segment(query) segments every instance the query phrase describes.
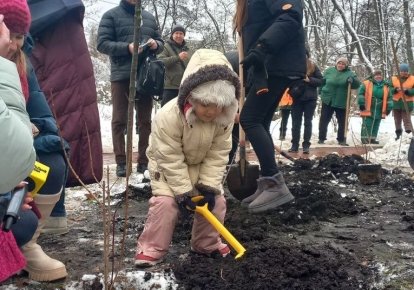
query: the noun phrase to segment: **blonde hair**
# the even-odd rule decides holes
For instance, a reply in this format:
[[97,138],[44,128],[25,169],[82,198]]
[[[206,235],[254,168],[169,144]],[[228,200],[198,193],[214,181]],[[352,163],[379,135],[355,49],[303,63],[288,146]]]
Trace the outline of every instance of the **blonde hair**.
[[237,0],[236,8],[236,12],[233,18],[233,25],[234,29],[233,32],[235,35],[236,31],[240,36],[242,29],[242,28],[246,21],[247,17],[247,1],[245,0]]
[[315,70],[315,64],[311,59],[307,57],[306,60],[307,68],[306,75],[309,76],[313,74]]

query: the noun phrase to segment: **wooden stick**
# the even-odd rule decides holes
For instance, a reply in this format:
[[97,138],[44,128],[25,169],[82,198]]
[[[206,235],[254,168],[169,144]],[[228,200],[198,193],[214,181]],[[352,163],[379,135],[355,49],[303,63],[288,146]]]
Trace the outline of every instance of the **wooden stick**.
[[344,141],[346,144],[347,131],[348,133],[349,119],[350,104],[351,96],[351,83],[348,83],[347,92],[346,106],[346,110],[344,132]]

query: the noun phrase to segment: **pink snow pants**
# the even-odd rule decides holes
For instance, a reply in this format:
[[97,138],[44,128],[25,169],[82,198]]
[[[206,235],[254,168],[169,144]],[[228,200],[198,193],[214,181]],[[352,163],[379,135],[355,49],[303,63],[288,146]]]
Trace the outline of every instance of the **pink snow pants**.
[[[161,259],[167,254],[169,246],[172,240],[173,232],[178,219],[179,211],[178,206],[174,198],[169,196],[153,196],[149,201],[149,209],[146,222],[142,234],[139,236],[137,246],[137,254],[142,253],[156,259]],[[207,254],[217,250],[225,248],[227,245],[222,242],[219,234],[210,224],[205,218],[195,212],[192,230],[191,247],[194,251]],[[215,206],[212,212],[222,224],[223,223],[226,211],[226,201],[223,195],[216,196]]]

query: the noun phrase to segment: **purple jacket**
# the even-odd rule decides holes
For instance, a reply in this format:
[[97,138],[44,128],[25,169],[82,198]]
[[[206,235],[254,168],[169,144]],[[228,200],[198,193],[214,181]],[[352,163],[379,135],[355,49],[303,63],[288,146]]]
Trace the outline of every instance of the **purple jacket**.
[[[102,148],[100,129],[100,122],[97,104],[97,96],[93,68],[86,41],[82,24],[84,8],[82,5],[68,11],[55,22],[50,24],[40,31],[32,31],[35,43],[31,59],[41,88],[44,92],[50,107],[55,115],[63,137],[70,145],[70,163],[76,173],[85,184],[95,183],[101,180],[103,171]],[[66,187],[81,185],[70,170]],[[32,15],[35,20],[36,15]]]

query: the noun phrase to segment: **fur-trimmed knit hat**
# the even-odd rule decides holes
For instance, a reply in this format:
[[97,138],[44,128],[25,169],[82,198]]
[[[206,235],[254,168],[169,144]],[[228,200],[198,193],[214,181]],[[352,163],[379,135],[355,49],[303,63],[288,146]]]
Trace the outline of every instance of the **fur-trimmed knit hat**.
[[345,57],[339,57],[336,62],[337,65],[340,61],[341,62],[344,63],[347,67],[348,65],[348,59]]
[[195,121],[196,117],[192,108],[188,104],[192,105],[192,101],[196,101],[205,104],[215,104],[223,109],[222,114],[216,118],[215,122],[220,125],[227,126],[233,122],[238,108],[238,100],[240,96],[240,82],[238,76],[232,69],[230,64],[222,53],[216,50],[206,49],[199,49],[192,56],[183,75],[179,91],[177,102],[180,110],[186,118],[187,122],[191,124]]
[[31,16],[29,8],[26,0],[0,0],[0,14],[4,14],[4,21],[11,33],[17,33],[28,34],[31,22]]
[[171,37],[175,32],[180,31],[184,33],[185,36],[186,32],[185,28],[181,25],[175,25],[171,31]]

